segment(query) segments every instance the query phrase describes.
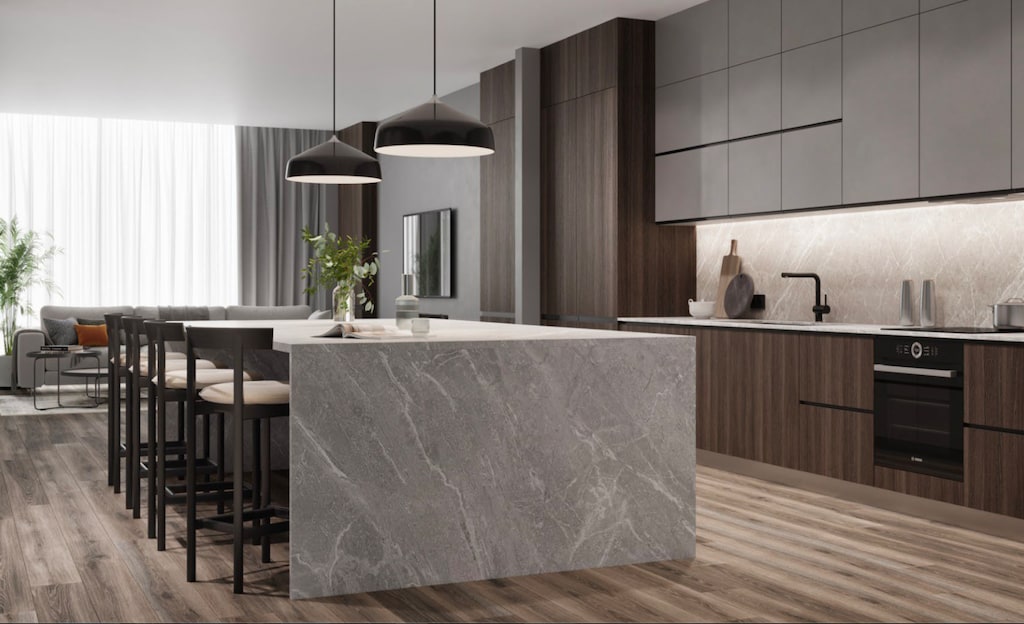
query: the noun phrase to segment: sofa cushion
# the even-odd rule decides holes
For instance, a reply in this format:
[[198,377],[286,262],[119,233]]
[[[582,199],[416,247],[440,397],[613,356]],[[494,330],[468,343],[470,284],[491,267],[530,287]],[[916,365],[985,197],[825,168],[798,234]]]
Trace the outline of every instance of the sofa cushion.
[[228,306],[226,312],[226,320],[272,320],[307,319],[312,311],[311,307],[307,305],[295,305],[293,306]]
[[105,325],[91,325],[78,323],[74,327],[77,336],[78,344],[91,347],[104,346],[108,346],[108,339]]
[[62,345],[73,345],[78,344],[75,328],[77,321],[73,316],[65,319],[43,318],[43,327],[51,344]]

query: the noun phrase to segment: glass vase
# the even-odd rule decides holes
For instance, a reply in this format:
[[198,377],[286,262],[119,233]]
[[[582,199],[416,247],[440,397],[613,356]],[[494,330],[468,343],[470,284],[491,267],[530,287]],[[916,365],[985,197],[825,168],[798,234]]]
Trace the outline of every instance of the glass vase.
[[354,312],[356,303],[355,298],[355,290],[354,285],[345,285],[339,284],[332,290],[332,300],[333,320],[336,322],[350,322],[354,320]]

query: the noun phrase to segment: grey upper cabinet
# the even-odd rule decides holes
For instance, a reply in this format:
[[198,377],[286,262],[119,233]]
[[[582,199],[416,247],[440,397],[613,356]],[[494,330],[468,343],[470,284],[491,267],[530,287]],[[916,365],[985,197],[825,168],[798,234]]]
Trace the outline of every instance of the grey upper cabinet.
[[837,123],[783,133],[781,146],[782,160],[781,174],[782,180],[782,210],[800,209],[838,205],[842,203],[842,127]]
[[656,63],[655,68],[656,86],[660,86],[706,73],[723,69],[728,66],[728,0],[711,0],[657,21],[655,28]]
[[891,21],[917,14],[919,10],[919,0],[843,0],[843,13],[842,22],[844,34],[882,24]]
[[1013,136],[1012,153],[1012,183],[1014,188],[1024,187],[1024,0],[1013,0],[1012,7],[1012,105],[1012,132]]
[[781,129],[781,62],[779,54],[763,59],[729,68],[729,138],[734,139]]
[[709,217],[724,216],[728,214],[728,145],[722,144],[655,157],[655,221],[660,222],[696,219]]
[[728,191],[729,215],[735,215],[779,211],[781,207],[781,134],[774,134],[766,136],[729,143]]
[[657,153],[726,140],[728,136],[728,72],[723,70],[657,88],[655,94],[655,149]]
[[780,0],[730,0],[728,30],[729,66],[736,65],[775,54],[780,52],[781,9]]
[[961,0],[920,0],[920,11],[923,12],[942,7],[959,1]]
[[919,168],[919,106],[918,17],[914,16],[844,36],[843,45],[843,203],[859,203],[918,197]]
[[1011,17],[1010,0],[968,0],[920,15],[920,129],[920,192],[923,197],[1005,189],[1011,186],[1011,82]]
[[783,53],[781,57],[782,105],[782,128],[789,128],[842,118],[842,40],[836,38]]
[[782,0],[781,9],[781,49],[784,51],[836,37],[842,34],[842,0]]

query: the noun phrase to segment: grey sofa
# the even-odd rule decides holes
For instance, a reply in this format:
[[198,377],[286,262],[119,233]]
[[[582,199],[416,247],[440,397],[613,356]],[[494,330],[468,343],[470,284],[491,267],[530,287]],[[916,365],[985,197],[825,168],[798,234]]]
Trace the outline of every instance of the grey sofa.
[[[37,364],[27,353],[39,350],[41,346],[50,342],[43,319],[59,320],[68,318],[98,320],[103,319],[105,314],[119,313],[157,319],[178,320],[265,320],[306,319],[312,312],[312,307],[305,305],[288,306],[226,306],[195,307],[173,306],[164,307],[152,306],[104,306],[84,307],[62,306],[43,306],[40,310],[40,328],[19,330],[15,335],[13,388],[31,388],[33,384],[33,367],[36,366],[35,381],[37,386],[57,383],[57,360],[45,360]],[[96,359],[72,357],[70,362],[61,362],[61,369],[96,367]],[[61,383],[81,383],[81,379],[62,376]],[[105,366],[106,348],[100,346],[100,366]]]

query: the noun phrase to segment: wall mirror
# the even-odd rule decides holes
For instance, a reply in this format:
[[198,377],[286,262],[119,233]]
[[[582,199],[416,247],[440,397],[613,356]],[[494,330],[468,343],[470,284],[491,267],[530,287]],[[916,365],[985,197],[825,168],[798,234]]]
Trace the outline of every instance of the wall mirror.
[[403,273],[414,275],[414,294],[418,297],[453,297],[454,289],[452,267],[454,259],[454,208],[443,209],[403,216]]

